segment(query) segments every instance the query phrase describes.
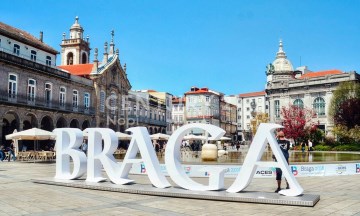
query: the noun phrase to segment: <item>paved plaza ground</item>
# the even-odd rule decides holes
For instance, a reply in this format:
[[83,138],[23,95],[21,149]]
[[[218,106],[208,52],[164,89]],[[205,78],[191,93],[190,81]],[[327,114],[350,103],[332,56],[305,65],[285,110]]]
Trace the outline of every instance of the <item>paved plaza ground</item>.
[[[340,215],[360,215],[360,175],[323,177],[307,177],[297,178],[307,194],[320,194],[320,200],[315,207],[302,207],[258,204],[199,200],[161,197],[82,189],[31,183],[30,179],[38,178],[51,177],[55,175],[55,163],[1,162],[0,167],[0,215],[125,215],[268,215]],[[254,179],[246,191],[261,191],[272,192],[276,188],[274,179]],[[131,175],[139,184],[149,184],[147,176]],[[228,187],[235,179],[226,179],[225,182]],[[205,183],[207,178],[196,178],[196,181]]]

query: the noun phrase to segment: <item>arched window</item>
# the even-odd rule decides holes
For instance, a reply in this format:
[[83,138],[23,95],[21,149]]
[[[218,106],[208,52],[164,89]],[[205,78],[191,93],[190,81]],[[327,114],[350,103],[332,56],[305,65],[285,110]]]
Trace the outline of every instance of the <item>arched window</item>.
[[28,101],[34,102],[35,101],[36,91],[35,92],[36,86],[36,81],[33,79],[29,79],[28,82]]
[[100,93],[100,112],[105,112],[105,95],[106,97],[105,91],[102,90]]
[[60,107],[65,107],[66,99],[66,88],[64,87],[60,87],[60,91],[59,98]]
[[319,97],[317,97],[314,101],[313,107],[315,111],[318,116],[322,116],[325,115],[325,100],[323,98]]
[[82,64],[86,64],[87,62],[87,57],[86,53],[83,53],[82,56]]
[[46,105],[50,105],[51,104],[52,94],[52,84],[50,83],[45,83],[45,99]]
[[72,104],[73,108],[77,108],[78,106],[78,91],[77,90],[73,90],[73,97]]
[[11,98],[16,98],[17,92],[17,75],[13,74],[9,74],[8,83],[8,97]]
[[296,99],[293,104],[293,105],[298,107],[302,109],[303,107],[304,109],[304,105],[302,100],[300,99]]
[[67,59],[66,64],[69,65],[73,65],[73,54],[74,53],[70,52],[67,54]]

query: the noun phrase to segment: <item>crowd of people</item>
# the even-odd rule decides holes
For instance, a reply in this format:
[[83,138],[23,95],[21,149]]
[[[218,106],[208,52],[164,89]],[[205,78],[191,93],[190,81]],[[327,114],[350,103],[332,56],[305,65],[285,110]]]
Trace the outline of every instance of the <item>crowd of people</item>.
[[15,151],[14,142],[10,142],[12,143],[10,145],[6,147],[3,145],[0,146],[0,161],[3,162],[7,155],[7,159],[10,163],[10,161],[14,161],[16,160]]

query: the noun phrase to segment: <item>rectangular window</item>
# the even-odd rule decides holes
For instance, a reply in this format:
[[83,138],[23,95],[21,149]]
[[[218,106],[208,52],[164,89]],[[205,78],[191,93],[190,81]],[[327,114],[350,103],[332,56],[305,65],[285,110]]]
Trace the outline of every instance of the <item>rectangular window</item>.
[[64,87],[60,87],[60,91],[59,98],[60,107],[65,107],[66,99],[66,88]]
[[45,102],[48,107],[51,103],[52,95],[52,85],[50,83],[46,83],[45,86]]
[[36,58],[37,52],[33,50],[31,50],[31,59],[32,61],[36,61]]
[[13,51],[14,54],[19,56],[20,52],[20,46],[18,44],[14,44]]
[[89,110],[90,104],[90,93],[84,93],[84,106],[85,110]]
[[279,100],[275,100],[274,103],[275,117],[279,118],[280,116],[280,101]]
[[78,91],[77,90],[73,90],[73,97],[72,104],[73,108],[77,108],[78,106]]
[[17,76],[12,74],[9,75],[8,84],[8,97],[11,98],[15,99],[17,94]]
[[46,56],[46,65],[51,66],[52,62],[51,64],[52,60],[50,56]]
[[32,79],[29,79],[28,82],[28,101],[33,102],[35,101],[35,93],[36,85],[36,81]]
[[210,100],[210,96],[206,96],[206,102],[209,102]]

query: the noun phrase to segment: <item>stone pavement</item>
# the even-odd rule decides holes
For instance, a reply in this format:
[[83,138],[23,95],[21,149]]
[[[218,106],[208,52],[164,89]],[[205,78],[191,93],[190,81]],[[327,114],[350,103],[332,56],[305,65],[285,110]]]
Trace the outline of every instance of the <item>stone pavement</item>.
[[[320,194],[320,200],[315,207],[302,207],[258,204],[185,199],[120,193],[55,186],[31,183],[30,179],[55,176],[55,163],[1,162],[0,167],[0,215],[107,215],[230,215],[319,215],[360,215],[360,175],[323,177],[309,177],[297,178],[307,194]],[[265,191],[270,192],[274,190],[276,183],[274,179],[254,179],[246,191]],[[131,175],[139,184],[149,184],[147,176]],[[195,178],[199,182],[206,183],[208,178]],[[234,179],[226,179],[225,182],[227,187],[232,183]]]

